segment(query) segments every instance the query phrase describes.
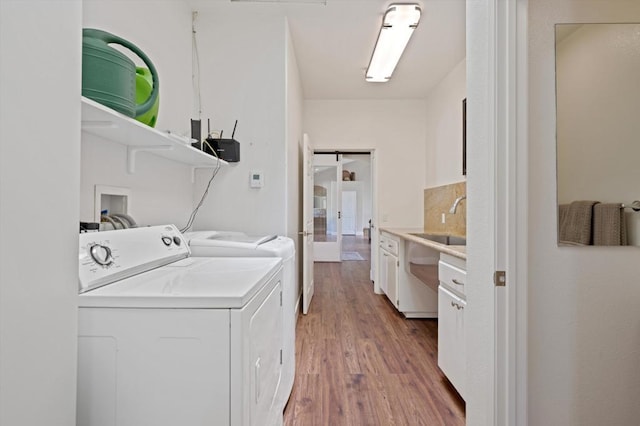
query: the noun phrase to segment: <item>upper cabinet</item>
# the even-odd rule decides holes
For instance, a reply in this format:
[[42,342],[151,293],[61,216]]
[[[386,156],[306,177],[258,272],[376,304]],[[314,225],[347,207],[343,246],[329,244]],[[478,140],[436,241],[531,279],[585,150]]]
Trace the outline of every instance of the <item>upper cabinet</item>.
[[82,120],[81,125],[82,131],[102,138],[111,141],[127,146],[127,156],[128,160],[127,169],[129,173],[134,173],[136,154],[142,151],[147,151],[159,156],[197,168],[210,168],[228,164],[225,160],[221,160],[192,147],[190,139],[158,130],[119,113],[88,98],[82,97]]

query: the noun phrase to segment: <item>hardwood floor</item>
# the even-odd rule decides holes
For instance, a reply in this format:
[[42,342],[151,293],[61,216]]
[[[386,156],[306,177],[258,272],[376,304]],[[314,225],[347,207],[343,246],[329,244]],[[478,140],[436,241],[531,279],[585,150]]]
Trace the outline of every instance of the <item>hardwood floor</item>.
[[285,425],[465,425],[464,402],[437,367],[437,320],[407,320],[393,308],[384,295],[375,295],[369,276],[369,246],[362,238],[353,240],[349,250],[358,251],[367,261],[347,261],[340,263],[316,263],[314,271],[315,283],[315,295],[308,315],[299,317],[297,325],[296,348],[296,372],[294,388],[285,412]]

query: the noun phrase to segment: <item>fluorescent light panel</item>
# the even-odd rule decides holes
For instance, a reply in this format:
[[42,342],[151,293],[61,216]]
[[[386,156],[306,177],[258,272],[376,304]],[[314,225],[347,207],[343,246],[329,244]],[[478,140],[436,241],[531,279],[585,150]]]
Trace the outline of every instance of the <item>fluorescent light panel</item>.
[[327,1],[328,0],[229,0],[232,2],[243,2],[266,3],[306,3],[321,4],[326,5]]
[[381,29],[368,67],[366,73],[366,80],[370,82],[385,82],[390,79],[401,56],[404,51],[407,44],[419,22],[421,14],[421,8],[416,4],[391,4],[385,13]]

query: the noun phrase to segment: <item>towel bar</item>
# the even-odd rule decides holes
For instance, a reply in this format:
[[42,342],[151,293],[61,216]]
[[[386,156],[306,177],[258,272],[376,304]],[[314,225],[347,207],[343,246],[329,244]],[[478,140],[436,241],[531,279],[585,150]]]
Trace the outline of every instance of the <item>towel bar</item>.
[[636,200],[631,203],[631,205],[627,205],[623,204],[621,206],[622,209],[626,209],[625,208],[634,210],[635,212],[639,212],[640,210],[640,201]]

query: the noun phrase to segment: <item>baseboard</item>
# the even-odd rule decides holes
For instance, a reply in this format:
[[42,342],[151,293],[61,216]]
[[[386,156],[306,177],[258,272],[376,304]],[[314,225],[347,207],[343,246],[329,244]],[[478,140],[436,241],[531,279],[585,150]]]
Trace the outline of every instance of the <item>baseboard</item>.
[[418,319],[422,318],[425,319],[434,318],[438,318],[438,313],[436,312],[402,312],[403,315],[408,319]]

